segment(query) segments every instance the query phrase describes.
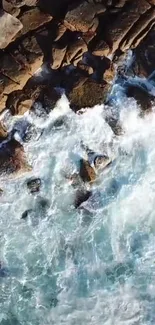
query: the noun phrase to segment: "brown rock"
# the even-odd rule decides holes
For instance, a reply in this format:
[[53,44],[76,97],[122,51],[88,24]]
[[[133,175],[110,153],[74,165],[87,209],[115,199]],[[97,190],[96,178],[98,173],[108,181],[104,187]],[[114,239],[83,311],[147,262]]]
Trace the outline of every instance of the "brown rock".
[[110,53],[110,49],[108,45],[104,40],[100,40],[94,47],[92,51],[92,54],[98,56],[106,56]]
[[78,39],[68,46],[67,49],[64,60],[64,64],[67,65],[72,64],[76,66],[77,64],[81,59],[84,53],[88,51],[87,46],[83,39]]
[[11,43],[16,37],[17,33],[21,30],[23,26],[21,22],[19,20],[8,13],[1,10],[0,15],[0,49],[3,49],[7,47],[9,43]]
[[0,142],[7,138],[8,134],[7,130],[6,129],[2,123],[1,121],[0,123]]
[[60,24],[57,29],[56,34],[55,42],[56,41],[57,41],[63,36],[66,31],[67,30],[65,25],[64,24]]
[[2,1],[2,6],[4,10],[5,11],[14,16],[15,17],[17,17],[20,13],[20,8],[14,7],[9,1],[3,0]]
[[124,10],[122,10],[117,19],[116,19],[108,26],[107,27],[107,35],[108,44],[110,45],[111,49],[111,53],[114,53],[119,47],[122,41],[123,42],[126,38],[126,34],[128,38],[128,34],[133,27],[134,29],[134,24],[137,22],[141,15],[145,13],[146,11],[150,9],[150,6],[148,2],[144,0],[139,0],[135,1],[129,1],[126,8],[126,6],[124,6]]
[[148,77],[155,69],[155,59],[154,61],[155,53],[155,48],[154,44],[155,34],[155,28],[154,26],[145,38],[134,51],[133,53],[135,58],[130,68],[134,73],[135,74],[141,77]]
[[105,11],[106,10],[103,4],[95,4],[86,2],[82,2],[84,3],[81,3],[75,8],[67,12],[64,22],[65,26],[72,31],[78,31],[83,32],[94,31],[97,29],[99,22],[97,17],[95,16],[98,14]]
[[62,49],[62,47],[58,47],[58,45],[56,45],[52,47],[52,61],[51,65],[52,69],[57,69],[61,66],[66,53],[67,46],[63,47]]
[[46,23],[47,23],[53,19],[53,18],[51,15],[47,14],[44,13],[39,10],[40,9],[36,7],[23,13],[21,17],[20,15],[20,22],[22,23],[23,27],[18,34],[17,37],[19,37],[26,34],[30,31],[32,31],[38,28]]
[[10,140],[10,141],[5,144],[1,146],[0,151],[0,175],[4,175],[17,174],[26,172],[30,170],[30,166],[26,163],[26,159],[23,147],[22,146],[20,143],[13,139]]
[[108,92],[110,88],[110,86],[108,84],[102,83],[99,84],[94,81],[90,79],[87,79],[84,83],[79,85],[79,87],[73,88],[68,95],[68,99],[69,97],[70,104],[73,110],[77,111],[82,108],[91,107],[92,107],[98,104],[103,104]]
[[155,12],[155,8],[153,8],[149,10],[138,20],[137,24],[136,22],[128,35],[122,43],[120,47],[121,50],[124,51],[128,50],[131,46],[132,44],[132,48],[137,47],[138,45],[141,41],[147,34],[151,28],[154,23]]
[[103,79],[108,83],[112,82],[114,79],[116,72],[115,68],[113,63],[111,61],[110,66],[110,67],[106,69],[103,75]]
[[80,162],[80,169],[79,173],[81,178],[83,181],[84,182],[94,182],[96,178],[96,174],[93,168],[92,166],[91,168],[91,166],[87,160],[81,159]]

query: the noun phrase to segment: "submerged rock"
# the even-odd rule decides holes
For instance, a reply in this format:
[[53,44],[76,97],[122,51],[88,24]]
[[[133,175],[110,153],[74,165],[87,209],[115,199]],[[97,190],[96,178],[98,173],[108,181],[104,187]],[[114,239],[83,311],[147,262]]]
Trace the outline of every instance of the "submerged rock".
[[80,189],[78,190],[77,190],[74,204],[75,208],[77,208],[84,202],[88,200],[92,193],[91,191],[88,191],[84,189]]
[[140,105],[141,109],[145,111],[153,109],[152,108],[154,102],[155,104],[155,98],[154,96],[149,94],[147,90],[137,85],[129,84],[127,84],[126,89],[126,94],[128,97],[132,97],[136,100],[138,105]]
[[28,181],[27,182],[27,186],[31,194],[38,193],[40,191],[41,183],[41,179],[39,178],[35,178],[33,179],[32,179]]

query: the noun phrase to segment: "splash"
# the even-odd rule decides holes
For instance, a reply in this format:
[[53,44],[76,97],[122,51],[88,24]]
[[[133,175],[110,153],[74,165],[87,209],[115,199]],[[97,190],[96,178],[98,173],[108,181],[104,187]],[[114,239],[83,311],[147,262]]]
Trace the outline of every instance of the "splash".
[[[54,110],[46,117],[36,117],[31,113],[27,113],[22,117],[12,118],[7,111],[3,117],[8,130],[16,129],[15,136],[24,146],[29,162],[33,167],[32,172],[15,179],[1,179],[0,186],[4,189],[4,194],[1,198],[0,239],[0,258],[3,262],[4,276],[0,276],[0,305],[1,311],[0,324],[31,324],[35,325],[60,324],[73,325],[126,324],[130,325],[141,324],[149,325],[155,323],[154,308],[155,290],[154,286],[155,264],[155,148],[154,144],[155,134],[155,115],[154,111],[143,118],[139,117],[139,108],[133,99],[128,99],[123,95],[119,86],[115,86],[115,105],[112,113],[118,115],[125,133],[118,137],[114,135],[112,130],[106,122],[106,117],[112,109],[103,105],[83,110],[83,114],[76,114],[70,109],[68,99],[63,95]],[[106,154],[112,158],[113,162],[107,169],[98,175],[97,179],[92,188],[92,196],[84,204],[85,210],[75,209],[73,204],[75,195],[75,191],[66,175],[70,175],[78,170],[79,156],[86,158],[81,142],[96,152]],[[32,195],[27,191],[26,180],[32,176],[42,179],[42,186],[39,195]],[[23,132],[30,123],[32,127],[32,138],[27,141],[23,141]],[[29,211],[27,220],[21,218],[24,211]]]

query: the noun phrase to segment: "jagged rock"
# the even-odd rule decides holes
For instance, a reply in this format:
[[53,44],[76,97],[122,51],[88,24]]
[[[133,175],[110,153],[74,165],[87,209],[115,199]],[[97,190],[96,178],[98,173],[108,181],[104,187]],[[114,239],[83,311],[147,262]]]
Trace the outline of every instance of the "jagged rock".
[[130,67],[130,68],[134,73],[134,74],[139,76],[142,77],[148,77],[155,69],[155,59],[154,61],[155,53],[154,39],[155,37],[155,28],[154,26],[145,38],[134,51],[133,53],[134,55],[134,59],[132,64]]
[[40,191],[41,183],[41,179],[39,178],[35,178],[33,179],[29,179],[31,180],[27,181],[27,187],[30,193],[32,194],[36,193]]
[[137,85],[128,84],[126,88],[126,94],[128,97],[132,97],[136,100],[138,105],[140,105],[141,109],[145,111],[151,110],[152,107],[155,102],[155,97],[149,94],[146,89],[143,88]]
[[94,182],[96,178],[96,174],[94,169],[93,168],[89,163],[87,160],[81,159],[80,162],[80,169],[79,174],[81,178],[83,181],[84,182]]
[[14,39],[19,31],[21,30],[23,26],[21,22],[19,20],[8,13],[1,10],[0,13],[0,49],[3,49],[7,47],[9,43],[11,43]]
[[84,83],[79,85],[79,86],[72,89],[68,95],[71,107],[73,110],[77,111],[82,108],[91,107],[92,107],[98,104],[103,104],[105,100],[110,87],[108,84],[102,83],[97,83],[94,81],[90,79],[87,79]]
[[133,48],[137,47],[138,45],[141,41],[147,34],[154,24],[155,10],[155,8],[151,8],[153,9],[147,11],[134,25],[132,29],[130,31],[129,36],[125,38],[125,39],[121,44],[120,49],[123,51],[125,51],[132,47]]
[[79,206],[84,202],[88,200],[92,193],[90,192],[92,191],[87,191],[83,189],[79,190],[81,189],[77,190],[74,204],[75,208],[81,207]]
[[2,123],[1,121],[0,123],[0,142],[6,139],[8,135],[8,133],[6,129]]
[[[1,57],[0,64],[0,92],[1,100],[0,109],[2,110],[5,106],[7,99],[7,95],[17,90],[23,89],[23,88],[27,82],[40,67],[42,65],[43,57],[43,53],[36,39],[35,35],[25,38],[18,47],[9,54],[5,54]],[[25,108],[28,104],[30,107],[30,102],[24,102]],[[26,98],[23,100],[28,100]],[[18,97],[17,100],[18,102]]]
[[78,62],[82,59],[83,54],[88,51],[86,43],[82,40],[84,39],[79,39],[71,43],[67,48],[64,60],[64,64],[68,65],[71,64],[72,64],[76,66]]
[[74,8],[67,12],[64,22],[65,26],[72,31],[88,32],[89,31],[96,31],[97,28],[99,23],[98,18],[96,17],[98,13],[103,13],[106,9],[103,4],[96,4],[96,5],[91,3],[91,4],[87,2],[82,2],[75,8]]
[[52,58],[51,62],[52,61],[51,65],[52,69],[57,69],[61,66],[66,53],[67,46],[66,46],[62,48],[63,47],[58,47],[58,45],[56,45],[52,47]]
[[17,37],[19,37],[26,34],[30,31],[32,31],[47,23],[53,19],[53,18],[51,15],[41,12],[39,8],[38,9],[37,7],[30,10],[24,12],[20,17],[20,22],[22,23],[23,27],[17,35]]
[[2,4],[3,10],[7,12],[15,17],[17,17],[20,13],[20,8],[15,7],[9,2],[11,1],[2,0]]
[[126,37],[130,37],[130,31],[133,27],[134,29],[134,24],[137,22],[141,15],[143,15],[146,11],[150,9],[150,4],[145,0],[139,0],[135,1],[131,1],[127,2],[126,6],[123,7],[123,10],[119,13],[117,17],[114,21],[109,23],[109,26],[107,26],[107,36],[106,42],[107,40],[109,47],[110,45],[110,53],[114,53],[121,45],[126,38]]
[[0,151],[0,175],[9,175],[13,174],[18,175],[16,174],[27,172],[30,170],[30,166],[27,164],[25,155],[24,150],[22,145],[14,139],[11,139],[11,140],[1,146]]

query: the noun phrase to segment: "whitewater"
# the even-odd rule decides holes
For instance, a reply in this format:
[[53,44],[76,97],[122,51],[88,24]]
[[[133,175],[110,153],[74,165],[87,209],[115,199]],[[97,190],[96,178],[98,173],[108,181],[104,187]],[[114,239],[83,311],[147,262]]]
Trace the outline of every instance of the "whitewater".
[[[115,324],[140,325],[148,325],[155,324],[155,169],[155,110],[143,117],[140,116],[140,109],[137,105],[135,100],[126,97],[120,85],[114,84],[112,94],[114,100],[111,106],[98,105],[93,108],[83,109],[81,114],[75,114],[70,108],[68,100],[64,94],[49,115],[36,116],[32,111],[21,117],[13,117],[6,111],[2,118],[8,130],[16,129],[15,138],[22,143],[27,156],[28,162],[32,167],[31,172],[12,178],[1,177],[0,186],[4,192],[0,199],[0,257],[4,271],[0,276],[0,325],[46,325],[50,324],[79,325],[111,325]],[[71,186],[70,176],[78,170],[79,157],[86,158],[81,142],[95,152],[108,155],[113,162],[97,175],[97,179],[91,187],[92,195],[82,206],[86,209],[75,209],[74,205],[75,193],[75,188]],[[107,114],[118,117],[124,131],[122,135],[116,136],[106,121]],[[40,193],[32,195],[27,191],[26,181],[32,177],[39,177],[42,181]],[[22,214],[27,210],[31,211],[27,219],[22,219]],[[28,128],[27,139],[23,141],[23,132]],[[35,110],[40,108],[39,103]]]

